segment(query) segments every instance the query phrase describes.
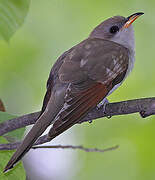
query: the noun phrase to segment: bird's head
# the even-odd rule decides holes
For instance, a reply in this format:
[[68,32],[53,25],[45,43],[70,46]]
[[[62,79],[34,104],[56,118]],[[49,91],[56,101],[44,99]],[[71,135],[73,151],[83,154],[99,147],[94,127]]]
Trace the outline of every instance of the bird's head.
[[92,38],[99,38],[108,40],[113,41],[122,45],[126,47],[130,50],[134,50],[134,32],[132,24],[138,17],[144,14],[145,13],[139,12],[137,13],[135,13],[130,16],[126,18],[121,16],[115,16],[104,21],[95,28],[91,33],[89,37]]

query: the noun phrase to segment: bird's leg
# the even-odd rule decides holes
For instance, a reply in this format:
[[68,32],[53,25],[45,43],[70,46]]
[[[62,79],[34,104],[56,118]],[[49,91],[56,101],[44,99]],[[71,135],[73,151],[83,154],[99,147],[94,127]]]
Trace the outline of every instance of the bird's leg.
[[105,113],[105,108],[106,104],[110,103],[109,102],[107,98],[104,98],[97,106],[98,110],[99,109],[102,107]]
[[[109,102],[107,98],[104,98],[97,106],[98,110],[99,109],[102,107],[104,114],[107,114],[105,112],[105,108],[106,106]],[[106,116],[107,118],[111,118],[111,116]]]

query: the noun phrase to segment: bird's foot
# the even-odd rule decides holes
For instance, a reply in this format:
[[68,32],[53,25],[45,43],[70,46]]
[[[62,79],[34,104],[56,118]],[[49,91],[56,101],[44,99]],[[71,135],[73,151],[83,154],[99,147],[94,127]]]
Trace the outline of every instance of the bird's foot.
[[97,106],[98,110],[99,108],[100,110],[101,106],[105,113],[105,108],[106,104],[110,103],[109,102],[107,98],[104,98]]
[[145,111],[141,111],[140,114],[142,118],[148,117],[147,116]]
[[[107,98],[105,98],[97,105],[97,109],[98,109],[102,108],[105,115],[106,115],[106,111],[104,110],[106,110],[106,106],[109,102]],[[112,116],[107,115],[106,117],[108,118],[108,119],[112,117]]]

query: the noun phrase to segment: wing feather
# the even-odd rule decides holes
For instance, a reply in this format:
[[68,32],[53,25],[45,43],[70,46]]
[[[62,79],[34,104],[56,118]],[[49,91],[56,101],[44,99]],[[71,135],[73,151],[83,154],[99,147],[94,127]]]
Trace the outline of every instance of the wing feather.
[[[78,97],[76,100],[73,96],[74,102],[73,100],[71,104],[67,104],[67,100],[61,111],[57,117],[56,121],[53,126],[49,132],[49,138],[52,139],[60,134],[75,124],[81,119],[93,108],[107,95],[108,91],[107,87],[104,85],[100,83],[95,83],[92,87],[84,91],[82,91],[79,95],[78,93]],[[75,94],[74,95],[75,97]]]

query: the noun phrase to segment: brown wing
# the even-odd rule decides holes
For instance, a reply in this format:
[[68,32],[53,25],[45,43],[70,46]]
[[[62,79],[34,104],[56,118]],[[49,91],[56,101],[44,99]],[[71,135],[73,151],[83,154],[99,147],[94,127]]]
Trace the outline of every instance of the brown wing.
[[113,80],[118,74],[122,72],[127,68],[129,60],[129,53],[128,49],[116,43],[111,41],[94,38],[95,39],[88,39],[84,41],[78,45],[64,58],[64,62],[60,68],[59,73],[60,80],[64,82],[74,83],[86,81],[88,77],[93,80],[96,81],[101,82],[106,84],[108,82]]
[[74,47],[65,52],[59,57],[54,65],[51,70],[49,76],[47,83],[47,89],[43,102],[43,104],[39,118],[42,115],[46,108],[48,103],[51,96],[51,93],[56,80],[58,77],[58,71],[62,64],[64,59],[67,55],[67,54],[71,52]]
[[66,101],[61,111],[57,117],[55,122],[52,128],[49,132],[49,138],[52,139],[54,138],[69,128],[75,124],[81,119],[93,108],[107,95],[109,91],[107,87],[104,85],[100,83],[94,83],[91,87],[86,90],[79,92],[75,94],[70,91],[73,91],[73,88],[70,88],[68,96],[66,97]]
[[68,82],[69,84],[65,99],[65,103],[63,107],[57,117],[53,126],[49,132],[49,138],[52,139],[66,130],[75,124],[81,119],[93,108],[104,98],[105,98],[108,93],[114,86],[122,81],[126,73],[128,66],[128,51],[123,47],[115,43],[98,39],[92,39],[85,42],[78,47],[77,47],[65,58],[63,63],[59,71],[59,77],[62,82]]

